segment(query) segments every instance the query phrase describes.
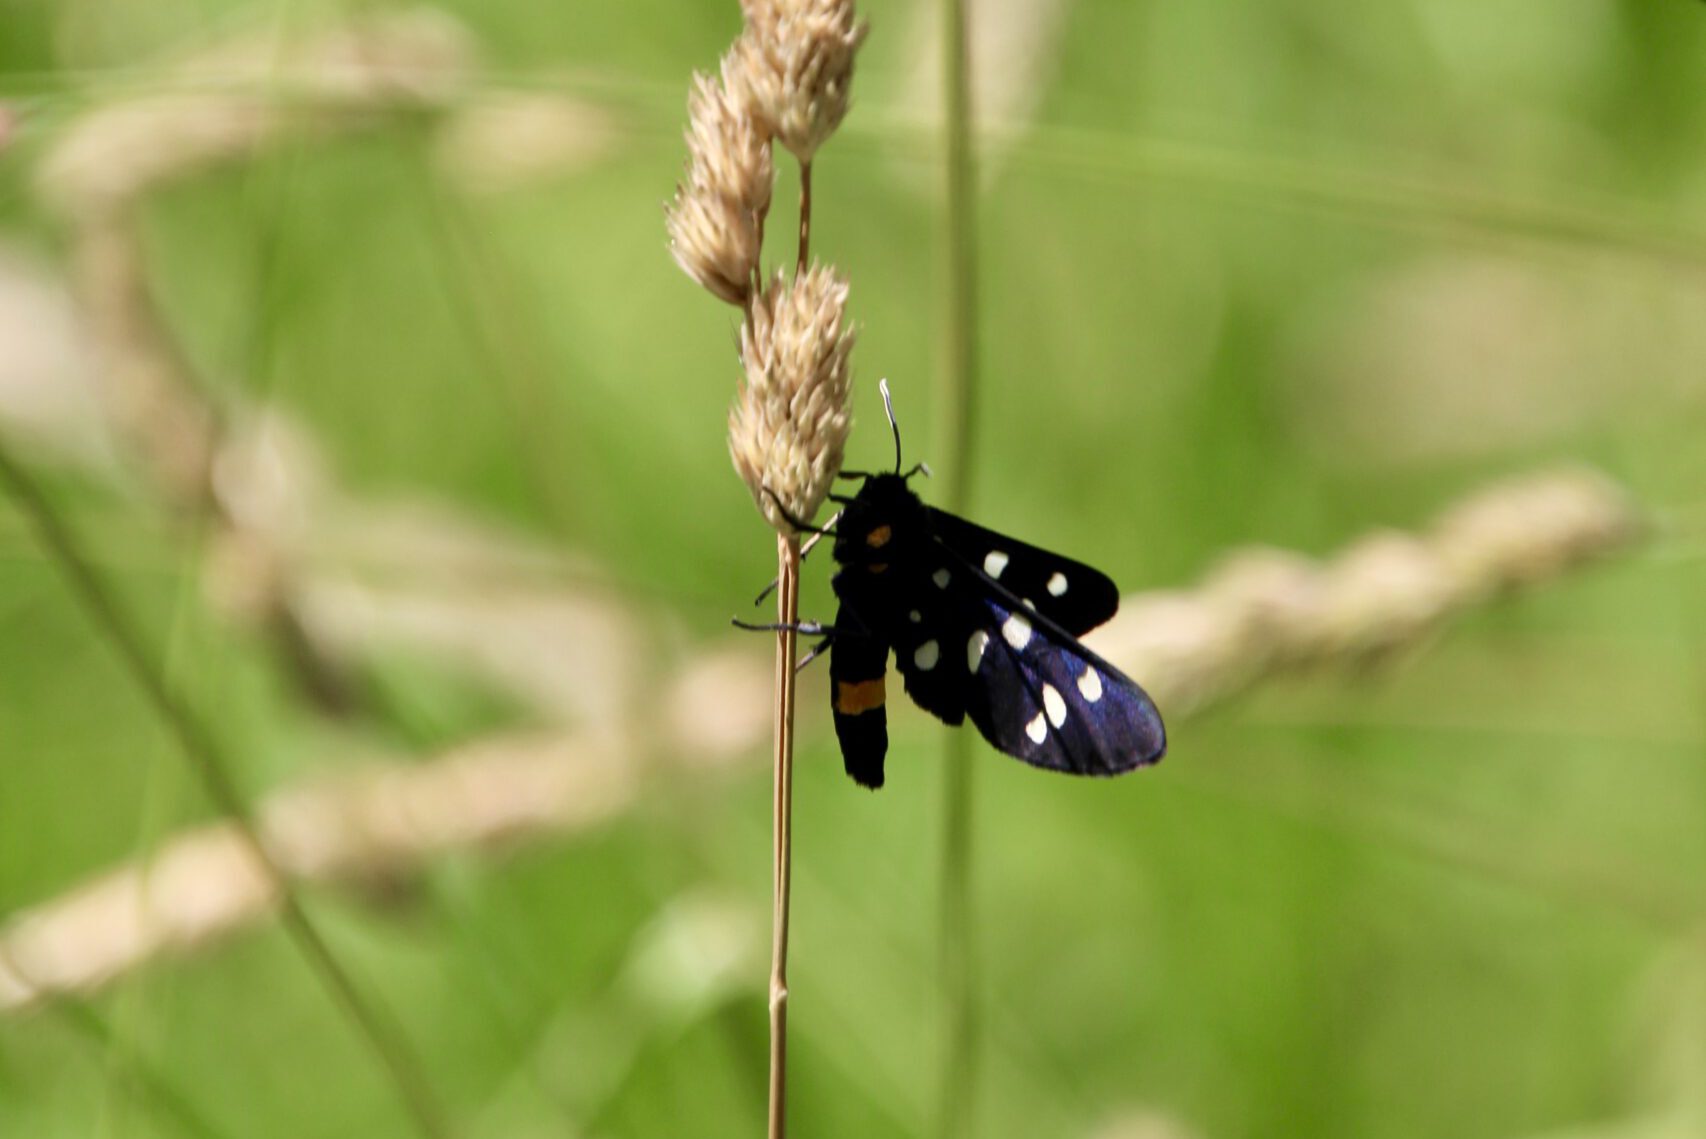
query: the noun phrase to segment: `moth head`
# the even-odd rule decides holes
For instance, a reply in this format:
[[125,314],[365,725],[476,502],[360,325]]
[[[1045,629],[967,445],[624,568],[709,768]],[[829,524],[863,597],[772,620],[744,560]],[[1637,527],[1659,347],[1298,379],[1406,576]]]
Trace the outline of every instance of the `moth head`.
[[908,486],[909,479],[920,473],[930,475],[929,467],[921,462],[903,473],[901,439],[886,378],[878,383],[894,441],[896,464],[892,474],[842,470],[841,478],[862,480],[856,496],[830,495],[831,499],[845,508],[837,526],[834,557],[841,563],[864,566],[871,572],[884,572],[891,558],[923,529],[919,524],[924,508],[919,498]]
[[863,564],[888,562],[920,528],[919,521],[923,504],[907,485],[906,476],[883,473],[864,475],[858,494],[847,499],[843,515],[836,528],[835,556],[838,561]]

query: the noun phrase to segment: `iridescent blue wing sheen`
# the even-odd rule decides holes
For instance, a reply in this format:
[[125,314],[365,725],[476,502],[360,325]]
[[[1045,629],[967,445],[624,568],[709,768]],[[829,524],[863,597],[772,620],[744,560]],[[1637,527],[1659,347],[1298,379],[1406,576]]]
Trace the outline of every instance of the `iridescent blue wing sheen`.
[[1036,607],[1032,607],[943,545],[936,546],[943,556],[928,568],[930,585],[893,638],[897,666],[914,701],[949,724],[959,724],[968,716],[994,748],[1035,766],[1083,775],[1115,775],[1159,761],[1165,749],[1165,730],[1155,705],[1136,683],[1084,646]]
[[1017,611],[996,597],[986,597],[986,618],[968,642],[965,663],[971,678],[965,711],[992,746],[1033,766],[1081,775],[1112,776],[1160,761],[1166,746],[1165,730],[1157,708],[1138,684],[1034,612]]

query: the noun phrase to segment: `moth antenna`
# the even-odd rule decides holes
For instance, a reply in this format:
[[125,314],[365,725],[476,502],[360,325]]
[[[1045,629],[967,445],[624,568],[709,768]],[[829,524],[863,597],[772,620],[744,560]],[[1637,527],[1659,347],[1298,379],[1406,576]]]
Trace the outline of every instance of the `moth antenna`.
[[905,473],[904,478],[909,479],[915,475],[921,473],[928,478],[933,478],[933,471],[926,462],[919,462],[912,468]]
[[898,476],[901,472],[902,460],[901,439],[897,421],[893,410],[891,396],[887,380],[884,378],[879,381],[879,389],[885,408],[885,413],[890,424],[895,444],[896,459],[895,472]]

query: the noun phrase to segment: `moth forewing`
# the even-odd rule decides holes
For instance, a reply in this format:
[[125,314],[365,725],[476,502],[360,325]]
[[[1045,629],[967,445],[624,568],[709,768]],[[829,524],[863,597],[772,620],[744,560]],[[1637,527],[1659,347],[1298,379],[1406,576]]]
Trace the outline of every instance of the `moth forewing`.
[[1118,610],[1119,590],[1108,576],[1085,564],[988,529],[938,508],[927,508],[936,540],[967,564],[1055,623],[1073,637],[1107,622]]

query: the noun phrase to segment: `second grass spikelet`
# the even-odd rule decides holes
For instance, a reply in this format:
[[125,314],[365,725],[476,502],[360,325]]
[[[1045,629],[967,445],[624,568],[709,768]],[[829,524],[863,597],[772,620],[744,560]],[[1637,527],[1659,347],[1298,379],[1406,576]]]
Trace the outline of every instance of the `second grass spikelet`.
[[814,266],[790,282],[778,272],[754,301],[739,338],[745,378],[729,420],[730,451],[735,466],[769,524],[783,534],[794,531],[784,514],[802,521],[810,520],[821,505],[840,466],[850,427],[850,354],[857,335],[845,318],[848,284],[830,267]]
[[723,301],[743,307],[750,299],[759,271],[764,221],[771,202],[774,172],[769,140],[720,80],[696,73],[689,99],[688,156],[686,175],[667,211],[667,225],[672,255],[687,274]]

